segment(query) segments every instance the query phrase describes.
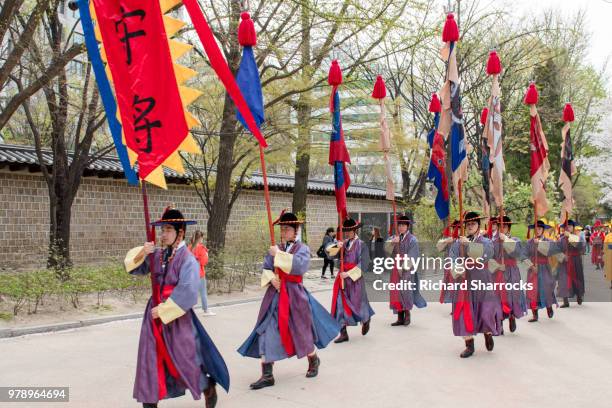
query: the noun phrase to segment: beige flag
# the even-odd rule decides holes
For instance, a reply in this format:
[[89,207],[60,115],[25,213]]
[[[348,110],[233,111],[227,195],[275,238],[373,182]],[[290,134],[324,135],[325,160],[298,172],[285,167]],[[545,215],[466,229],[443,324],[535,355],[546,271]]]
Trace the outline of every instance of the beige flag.
[[391,148],[390,131],[386,119],[386,111],[383,99],[380,99],[380,125],[381,129],[380,142],[380,148],[383,153],[385,163],[386,185],[386,200],[394,200],[395,196],[395,190],[391,165],[388,157],[388,153]]
[[497,208],[503,206],[503,174],[505,170],[505,164],[503,156],[502,129],[501,102],[500,104],[501,92],[499,85],[498,75],[493,75],[493,82],[491,92],[491,97],[489,98],[487,122],[485,128],[485,135],[490,152],[489,159],[491,165],[490,174],[491,189]]
[[566,216],[571,215],[573,211],[574,203],[572,191],[572,184],[571,177],[575,175],[576,171],[576,167],[573,161],[573,156],[570,132],[570,122],[566,122],[562,130],[561,157],[561,169],[558,183],[563,193],[564,197],[561,210],[561,219],[565,220]]

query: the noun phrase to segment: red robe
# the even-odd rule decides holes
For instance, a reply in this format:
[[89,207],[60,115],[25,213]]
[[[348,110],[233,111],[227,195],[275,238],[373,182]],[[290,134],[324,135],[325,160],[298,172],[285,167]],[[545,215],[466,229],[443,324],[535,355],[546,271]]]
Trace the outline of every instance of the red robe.
[[592,246],[591,260],[593,265],[603,267],[603,242],[605,238],[605,234],[601,230],[593,232],[590,238],[590,242]]

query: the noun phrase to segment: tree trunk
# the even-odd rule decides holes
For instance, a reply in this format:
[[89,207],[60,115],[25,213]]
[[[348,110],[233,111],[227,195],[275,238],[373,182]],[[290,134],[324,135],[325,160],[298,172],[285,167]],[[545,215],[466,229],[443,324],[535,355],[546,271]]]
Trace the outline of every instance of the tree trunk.
[[72,187],[68,182],[67,173],[68,163],[67,156],[63,154],[64,150],[55,152],[54,161],[54,176],[49,184],[49,189],[53,189],[54,194],[50,194],[50,197],[55,197],[50,203],[50,227],[49,254],[47,262],[47,266],[56,270],[56,273],[60,279],[66,280],[69,278],[67,270],[72,266],[72,261],[70,255],[70,243],[71,209],[74,197],[72,193]]
[[49,254],[47,266],[56,270],[56,273],[60,279],[67,280],[69,276],[67,270],[72,266],[72,262],[70,254],[71,209],[73,199],[68,197],[64,199],[59,198],[58,202],[50,207],[51,217],[49,248]]
[[[301,94],[299,100],[297,108],[298,130],[298,140],[296,152],[296,166],[294,180],[294,188],[292,206],[293,212],[306,221],[307,188],[309,173],[311,143],[310,136],[312,108],[311,99],[311,92],[309,91]],[[312,79],[312,74],[313,70],[310,63],[311,59],[310,12],[308,1],[301,8],[302,42],[301,41],[302,77],[304,83],[309,83]],[[307,235],[304,223],[302,230],[302,240],[307,243]]]
[[[218,257],[225,246],[226,234],[226,226],[231,212],[232,176],[234,165],[234,152],[237,135],[237,121],[235,105],[226,90],[221,123],[219,142],[219,154],[216,171],[213,200],[207,226],[207,245],[212,257],[221,263],[215,265],[222,269],[222,260]],[[228,41],[228,53],[226,57],[231,72],[235,77],[240,61],[240,47],[237,41]],[[229,32],[237,32],[241,11],[239,2],[233,1],[230,4]]]
[[236,140],[236,128],[237,120],[235,110],[235,106],[230,96],[226,92],[223,114],[223,118],[220,132],[221,136],[219,142],[219,156],[218,160],[213,202],[207,225],[207,247],[213,256],[218,255],[225,245],[226,231],[226,227],[231,211],[230,204],[234,149]]
[[296,156],[296,167],[294,181],[294,187],[292,207],[294,213],[298,214],[305,219],[306,215],[307,193],[307,185],[309,176],[310,152],[311,147],[310,134],[310,122],[312,107],[307,103],[299,105],[297,114],[298,122],[298,140]]

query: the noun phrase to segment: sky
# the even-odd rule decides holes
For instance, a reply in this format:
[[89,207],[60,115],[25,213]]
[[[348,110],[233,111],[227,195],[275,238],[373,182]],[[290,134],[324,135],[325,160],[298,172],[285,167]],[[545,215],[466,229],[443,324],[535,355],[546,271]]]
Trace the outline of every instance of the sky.
[[[580,10],[586,11],[587,26],[591,33],[591,41],[588,53],[589,62],[593,64],[596,69],[601,69],[607,58],[610,58],[606,71],[610,80],[612,77],[612,0],[506,0],[504,1],[516,9],[518,14],[535,13],[550,9],[562,10],[563,15],[568,16]],[[608,88],[612,93],[612,80],[608,82]]]

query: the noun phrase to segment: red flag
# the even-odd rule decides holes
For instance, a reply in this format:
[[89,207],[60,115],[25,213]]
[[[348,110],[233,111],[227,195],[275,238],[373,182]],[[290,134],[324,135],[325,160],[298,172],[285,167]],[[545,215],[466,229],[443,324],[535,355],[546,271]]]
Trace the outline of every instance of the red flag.
[[531,162],[530,174],[532,185],[532,198],[537,215],[541,216],[546,214],[548,210],[548,205],[545,188],[550,166],[548,158],[548,147],[546,138],[543,132],[539,115],[537,111],[536,104],[538,100],[538,94],[534,83],[531,83],[527,91],[524,102],[530,106],[530,140]]
[[188,135],[188,128],[175,74],[159,2],[155,1],[123,0],[94,0],[93,2],[108,64],[112,74],[126,145],[138,155],[139,177],[144,179],[175,152]]
[[347,149],[345,143],[340,110],[340,98],[338,88],[342,81],[341,71],[338,62],[334,59],[330,69],[328,81],[332,87],[331,104],[330,109],[332,113],[332,131],[330,139],[329,164],[333,166],[335,187],[336,202],[337,210],[342,219],[347,218],[346,194],[351,182],[346,163],[350,163],[350,157]]

